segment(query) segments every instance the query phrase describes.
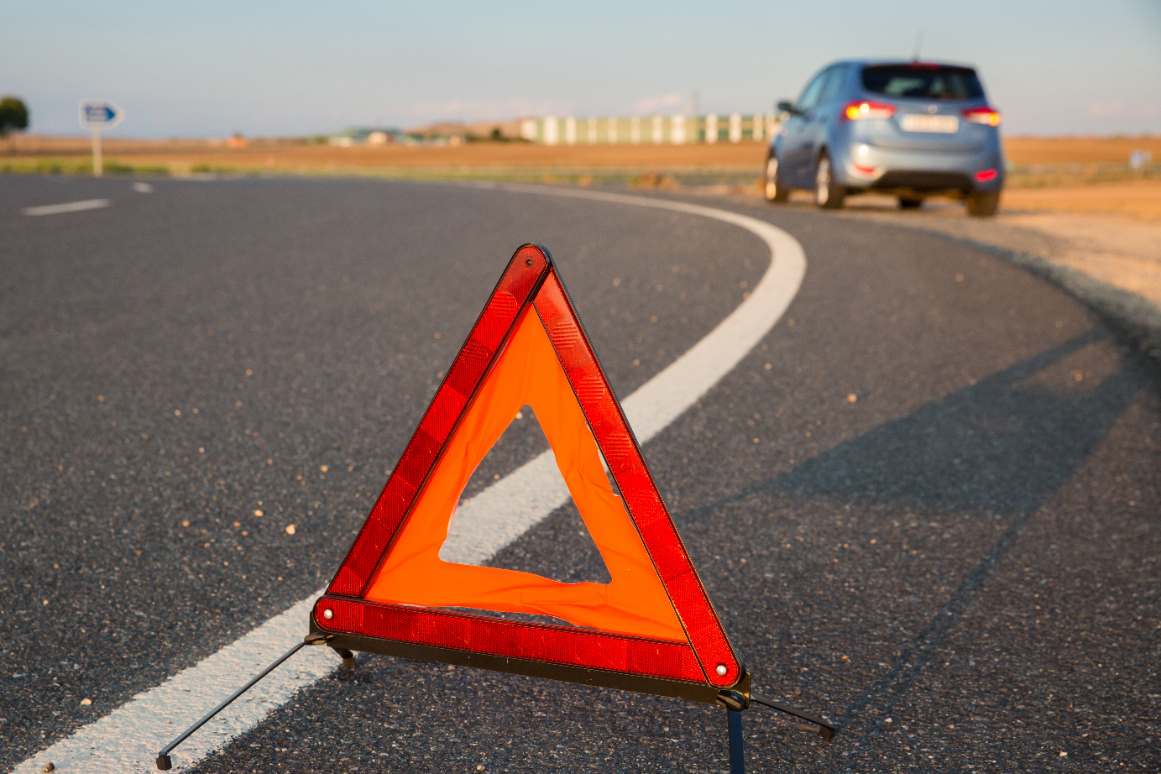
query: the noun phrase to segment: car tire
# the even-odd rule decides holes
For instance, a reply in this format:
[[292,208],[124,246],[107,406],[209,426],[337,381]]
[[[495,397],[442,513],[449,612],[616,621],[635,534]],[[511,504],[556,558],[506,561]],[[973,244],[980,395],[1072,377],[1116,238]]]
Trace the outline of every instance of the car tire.
[[783,183],[778,160],[775,154],[771,153],[767,158],[763,173],[763,190],[765,201],[772,203],[783,203],[788,200],[790,191]]
[[921,208],[923,204],[923,199],[916,197],[901,197],[898,198],[898,208],[904,210],[913,210]]
[[966,201],[966,210],[969,215],[975,217],[991,217],[996,215],[999,206],[1000,194],[999,190],[990,192],[976,192],[969,195]]
[[842,208],[844,203],[846,192],[842,186],[836,184],[833,177],[830,158],[825,151],[819,156],[816,168],[814,195],[815,203],[819,208],[834,210]]

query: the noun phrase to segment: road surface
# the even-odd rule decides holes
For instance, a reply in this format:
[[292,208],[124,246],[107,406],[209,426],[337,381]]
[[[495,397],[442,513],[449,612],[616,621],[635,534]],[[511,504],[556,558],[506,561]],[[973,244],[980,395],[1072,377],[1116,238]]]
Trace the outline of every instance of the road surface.
[[[169,738],[111,731],[111,719],[142,708],[178,673],[202,678],[223,651],[328,582],[508,256],[519,242],[539,241],[551,249],[617,392],[630,396],[743,305],[770,268],[770,246],[747,227],[687,212],[519,190],[342,180],[95,180],[0,177],[0,503],[0,589],[6,613],[0,660],[0,767],[124,770],[110,749],[159,749]],[[819,712],[841,729],[830,747],[757,708],[744,716],[752,770],[1157,770],[1161,757],[1161,376],[1077,301],[998,258],[945,238],[812,212],[700,201],[773,224],[805,253],[805,276],[777,323],[710,390],[649,438],[644,452],[731,638],[755,676],[755,694]],[[296,693],[250,710],[249,730],[208,755],[176,753],[176,763],[202,771],[321,771],[718,770],[726,768],[725,714],[712,707],[478,671],[363,656],[354,677],[323,668]],[[556,510],[487,561],[567,580],[601,579],[604,569],[570,505]],[[468,497],[502,481],[545,447],[532,422],[517,422],[476,473]],[[105,746],[86,759],[75,751],[95,739]],[[175,719],[209,707],[172,707]]]

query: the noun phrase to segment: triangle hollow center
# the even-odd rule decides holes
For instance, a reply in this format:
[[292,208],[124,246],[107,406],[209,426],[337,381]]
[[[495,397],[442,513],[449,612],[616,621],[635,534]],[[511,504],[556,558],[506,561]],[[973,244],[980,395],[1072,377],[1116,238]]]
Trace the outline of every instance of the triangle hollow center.
[[[582,520],[551,454],[541,454],[535,463],[538,494],[534,497],[522,483],[523,476],[506,479],[479,501],[461,499],[451,520],[446,540],[440,550],[439,559],[449,562],[524,571],[563,582],[582,582],[607,583],[611,578],[603,559]],[[547,442],[534,411],[527,405],[518,412],[489,456],[532,442],[534,451],[546,450]],[[524,525],[535,522],[537,529],[498,548],[496,536],[508,534],[510,521]],[[541,498],[547,491],[565,502],[546,518],[540,519],[548,509]],[[472,474],[473,484],[482,477],[486,462]],[[477,486],[476,490],[482,494],[485,488]]]
[[[483,381],[415,501],[411,511],[364,593],[368,601],[440,608],[456,608],[551,617],[581,627],[662,640],[686,642],[686,636],[667,593],[622,500],[610,482],[599,449],[536,310],[528,309],[519,319],[507,345]],[[514,416],[526,405],[532,409],[547,440],[567,493],[548,493],[550,509],[571,497],[610,575],[608,583],[586,582],[566,583],[525,571],[461,563],[468,555],[462,550],[444,552],[451,561],[440,556],[461,496],[477,466],[503,434]],[[489,508],[516,507],[516,503],[492,502],[493,497],[481,496]],[[471,520],[471,513],[460,513],[456,520]],[[539,475],[536,488],[546,502]]]

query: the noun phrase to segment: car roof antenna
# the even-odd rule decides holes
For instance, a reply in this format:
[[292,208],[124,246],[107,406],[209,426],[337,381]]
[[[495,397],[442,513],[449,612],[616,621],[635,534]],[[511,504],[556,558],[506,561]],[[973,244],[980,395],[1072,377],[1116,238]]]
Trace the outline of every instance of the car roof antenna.
[[920,61],[920,54],[923,37],[923,28],[917,28],[914,49],[912,60],[914,62]]

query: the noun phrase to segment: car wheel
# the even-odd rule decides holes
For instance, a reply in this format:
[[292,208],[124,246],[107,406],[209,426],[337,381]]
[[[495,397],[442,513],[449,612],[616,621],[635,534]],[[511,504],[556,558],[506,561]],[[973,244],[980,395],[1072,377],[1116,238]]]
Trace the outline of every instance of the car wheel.
[[915,197],[898,197],[898,205],[900,209],[907,210],[919,209],[923,203],[923,199]]
[[966,201],[966,208],[969,215],[977,217],[990,217],[995,215],[998,210],[1000,195],[1000,191],[994,191],[990,192],[976,192],[969,195]]
[[764,197],[768,203],[782,203],[788,201],[790,190],[783,184],[776,155],[770,154],[766,162],[764,173]]
[[818,159],[815,178],[815,202],[818,207],[825,209],[839,209],[843,207],[845,196],[845,190],[834,182],[830,158],[824,151]]

